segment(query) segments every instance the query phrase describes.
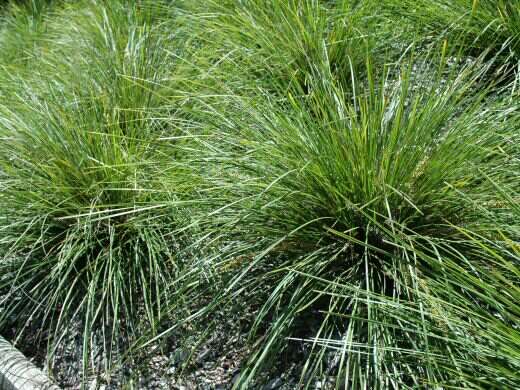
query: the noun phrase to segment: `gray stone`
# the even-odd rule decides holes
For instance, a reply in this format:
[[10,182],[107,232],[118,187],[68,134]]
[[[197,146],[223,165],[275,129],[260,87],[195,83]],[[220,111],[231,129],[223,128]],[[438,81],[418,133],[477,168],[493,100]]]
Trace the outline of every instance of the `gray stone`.
[[263,388],[265,390],[273,390],[279,388],[283,383],[281,378],[277,377],[269,381]]

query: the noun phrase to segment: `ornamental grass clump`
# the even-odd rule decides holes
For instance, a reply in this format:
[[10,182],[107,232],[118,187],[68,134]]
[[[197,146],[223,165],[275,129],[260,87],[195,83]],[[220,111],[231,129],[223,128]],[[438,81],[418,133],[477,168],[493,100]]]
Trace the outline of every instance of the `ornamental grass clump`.
[[[209,358],[222,353],[233,389],[249,389],[287,379],[288,386],[325,389],[516,388],[520,382],[519,289],[520,110],[517,84],[509,71],[518,64],[518,0],[391,1],[301,0],[54,1],[12,1],[0,11],[0,332],[14,333],[13,342],[36,330],[47,345],[48,357],[58,376],[65,365],[70,384],[87,387],[117,378],[117,384],[146,383],[142,375],[152,375],[153,382],[169,380],[175,367],[175,384],[186,377],[191,361],[204,366],[196,375],[208,373]],[[168,378],[161,377],[160,365],[167,365]],[[250,338],[242,345],[244,329]]]
[[[464,376],[437,365],[437,357],[459,362],[471,352],[460,338],[455,352],[442,339],[446,332],[432,337],[428,329],[441,327],[431,315],[437,308],[430,301],[430,280],[437,282],[429,259],[434,258],[438,267],[447,252],[453,255],[461,268],[469,271],[473,265],[472,249],[458,226],[493,240],[498,236],[486,223],[489,216],[474,206],[477,202],[495,210],[495,222],[509,220],[508,210],[500,207],[494,183],[518,182],[510,156],[517,155],[518,119],[499,99],[488,96],[488,88],[480,84],[489,63],[448,71],[442,66],[422,63],[389,72],[372,68],[369,60],[365,72],[356,76],[345,90],[340,82],[324,84],[321,79],[313,79],[307,95],[288,94],[285,100],[237,95],[226,107],[226,116],[215,111],[207,121],[214,124],[210,156],[203,160],[219,166],[213,194],[222,204],[203,224],[223,243],[218,267],[225,276],[219,297],[200,313],[209,313],[223,301],[249,300],[257,315],[250,331],[252,351],[234,387],[247,388],[281,356],[303,361],[300,382],[307,387],[331,377],[338,388],[382,388],[466,384]],[[435,242],[447,242],[455,249],[444,249]],[[335,344],[340,353],[331,357],[330,346]],[[467,363],[473,368],[479,367],[477,359]]]
[[[158,34],[147,22],[146,9],[142,3],[130,5],[125,2],[96,3],[69,5],[54,19],[58,24],[49,27],[49,54],[34,62],[34,77],[21,77],[13,71],[1,72],[2,84],[9,92],[0,104],[0,178],[2,189],[0,196],[1,237],[0,287],[3,294],[0,327],[17,320],[19,334],[24,332],[23,321],[36,321],[41,331],[47,331],[50,358],[69,328],[80,327],[83,333],[83,373],[88,374],[88,364],[101,347],[105,372],[111,366],[113,352],[125,347],[139,329],[154,327],[161,317],[162,309],[172,278],[184,264],[178,253],[183,238],[172,233],[176,228],[189,222],[189,215],[176,205],[195,184],[182,179],[184,167],[176,162],[177,155],[170,153],[165,137],[179,134],[171,108],[162,109],[162,91],[174,87],[163,80],[175,73],[175,61],[167,54],[168,46],[178,42],[175,35]],[[92,350],[92,342],[97,339],[97,351]],[[70,21],[66,28],[62,24],[65,19]]]
[[398,2],[391,0],[384,3],[389,9],[406,18],[418,27],[424,29],[435,36],[443,34],[460,47],[463,53],[478,56],[485,50],[490,50],[492,54],[501,53],[505,57],[509,57],[513,67],[517,66],[520,56],[520,0],[470,0],[400,1]]
[[22,67],[28,64],[31,60],[41,54],[42,44],[47,32],[47,22],[48,18],[53,12],[56,7],[55,1],[49,0],[32,0],[21,2],[8,2],[4,8],[0,7],[0,48],[2,52],[0,59],[0,66],[11,66]]
[[208,58],[210,73],[217,67],[221,68],[226,64],[234,64],[228,69],[226,85],[242,84],[248,79],[250,88],[263,88],[272,92],[294,87],[306,89],[310,73],[318,77],[328,78],[331,73],[346,82],[354,69],[363,64],[363,57],[367,50],[375,45],[372,39],[367,39],[373,35],[367,33],[372,22],[364,13],[365,9],[345,0],[336,2],[304,1],[276,1],[271,4],[256,0],[241,2],[227,1],[188,2],[186,12],[192,24],[200,29],[201,33],[199,38]]

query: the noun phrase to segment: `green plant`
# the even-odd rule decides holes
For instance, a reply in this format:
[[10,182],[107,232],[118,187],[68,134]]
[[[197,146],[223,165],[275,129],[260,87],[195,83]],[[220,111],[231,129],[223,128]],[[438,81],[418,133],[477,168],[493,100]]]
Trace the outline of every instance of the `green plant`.
[[294,86],[299,89],[307,89],[310,76],[328,78],[332,75],[343,80],[347,86],[351,73],[361,65],[366,52],[376,46],[369,31],[371,20],[365,16],[364,8],[356,6],[350,1],[322,2],[314,0],[304,1],[276,1],[271,4],[255,0],[250,0],[243,2],[230,1],[188,2],[187,11],[191,13],[191,23],[201,30],[200,38],[209,58],[210,71],[222,67],[221,63],[233,65],[226,74],[228,84],[241,83],[248,79],[252,88],[264,88],[272,92],[278,89],[284,90]]
[[32,0],[20,2],[8,2],[5,8],[0,13],[0,49],[3,53],[0,57],[0,66],[7,66],[22,67],[40,54],[43,46],[43,42],[47,29],[47,19],[53,12],[56,7],[55,2],[47,0]]
[[[489,66],[480,64],[447,73],[444,67],[420,62],[392,73],[374,70],[368,61],[365,75],[355,75],[351,85],[343,89],[343,82],[323,83],[320,78],[312,79],[308,93],[273,101],[270,97],[230,96],[224,116],[219,112],[220,106],[209,107],[205,124],[211,123],[214,129],[209,156],[202,160],[220,167],[215,172],[215,188],[207,193],[220,203],[218,210],[200,221],[221,243],[221,262],[215,265],[225,276],[219,297],[198,314],[204,315],[224,302],[263,296],[251,333],[253,350],[235,387],[246,388],[292,344],[290,340],[308,344],[300,382],[308,387],[333,375],[337,387],[367,388],[461,385],[471,383],[462,375],[436,363],[438,354],[446,356],[450,347],[439,337],[430,337],[428,330],[438,325],[424,316],[435,308],[424,306],[430,290],[423,274],[431,269],[427,257],[437,253],[432,249],[419,250],[419,244],[427,248],[429,242],[448,242],[461,254],[470,249],[457,225],[487,237],[496,237],[484,213],[473,206],[475,202],[493,207],[499,197],[491,180],[502,183],[517,182],[507,156],[516,155],[517,119],[478,82]],[[337,367],[327,369],[327,350],[319,340],[339,339],[343,353]],[[495,206],[494,222],[509,220],[508,211]],[[472,352],[459,339],[456,362]],[[474,369],[480,364],[476,359],[467,364]],[[437,252],[441,260],[447,251]],[[407,239],[409,248],[400,244]]]
[[385,6],[417,25],[419,29],[424,29],[431,33],[440,34],[447,33],[450,40],[455,41],[466,53],[480,55],[483,50],[490,49],[494,53],[501,52],[505,54],[512,54],[515,64],[520,56],[520,2],[516,0],[447,0],[425,1],[386,1]]
[[0,326],[5,326],[13,316],[19,321],[40,321],[42,331],[49,329],[49,358],[53,357],[56,348],[71,326],[78,322],[83,332],[83,374],[89,374],[93,341],[96,337],[102,340],[105,355],[103,362],[107,371],[113,360],[112,353],[124,348],[139,329],[153,327],[161,317],[163,304],[173,277],[184,265],[179,253],[183,237],[172,233],[177,228],[189,224],[190,216],[177,202],[184,201],[196,183],[183,180],[185,168],[168,146],[169,138],[180,133],[171,119],[176,113],[162,104],[174,86],[165,80],[175,74],[176,63],[167,52],[169,48],[175,51],[180,43],[174,34],[167,35],[147,23],[153,17],[159,18],[156,25],[162,27],[160,16],[141,3],[121,2],[68,5],[49,22],[48,53],[31,64],[36,67],[31,76],[5,71],[1,73],[4,97],[0,107],[1,237],[0,288],[4,293]]
[[[520,357],[517,352],[520,339],[516,325],[519,319],[518,304],[518,247],[508,239],[493,241],[465,230],[460,230],[469,239],[455,243],[422,236],[409,231],[405,234],[395,234],[382,227],[402,253],[417,260],[409,284],[400,284],[403,294],[397,299],[351,284],[330,280],[320,280],[324,293],[333,302],[326,312],[334,321],[348,322],[348,331],[340,335],[325,334],[306,340],[318,353],[333,355],[339,366],[337,371],[342,383],[349,383],[355,377],[345,366],[353,355],[359,360],[368,355],[379,361],[380,367],[373,375],[381,375],[381,382],[392,383],[385,386],[428,387],[435,385],[477,388],[515,388],[520,379],[518,372]],[[395,380],[395,371],[405,367],[411,375],[407,384]],[[336,307],[347,300],[352,303],[354,314],[347,315]],[[360,342],[357,330],[367,328],[371,334],[380,336]],[[468,255],[462,254],[460,248],[463,244]],[[310,366],[310,369],[318,370],[322,367]],[[320,375],[331,374],[322,369]],[[418,366],[427,367],[423,372]]]
[[370,388],[516,388],[520,381],[519,332],[519,131],[518,79],[488,77],[505,62],[508,67],[518,59],[518,0],[391,1],[326,0],[118,1],[87,0],[62,2],[33,0],[12,3],[1,11],[0,28],[0,331],[15,325],[19,338],[35,326],[48,344],[48,359],[58,356],[66,338],[80,328],[83,384],[93,371],[105,380],[133,359],[132,368],[159,339],[177,331],[203,329],[204,338],[228,311],[251,325],[249,351],[233,387],[249,389],[289,362],[299,370],[301,387]]

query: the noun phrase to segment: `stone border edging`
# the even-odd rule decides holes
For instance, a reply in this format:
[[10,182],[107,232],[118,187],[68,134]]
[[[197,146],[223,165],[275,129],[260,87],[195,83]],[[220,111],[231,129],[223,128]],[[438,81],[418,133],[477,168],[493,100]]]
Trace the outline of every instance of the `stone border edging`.
[[31,362],[19,351],[7,341],[0,336],[0,390],[60,390],[60,388],[51,382],[49,378]]

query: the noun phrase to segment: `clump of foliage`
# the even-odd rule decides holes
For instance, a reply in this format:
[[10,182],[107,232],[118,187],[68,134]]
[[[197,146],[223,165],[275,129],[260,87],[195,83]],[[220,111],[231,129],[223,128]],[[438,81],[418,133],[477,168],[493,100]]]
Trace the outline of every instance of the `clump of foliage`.
[[190,15],[191,22],[203,31],[200,35],[201,42],[206,49],[205,54],[211,57],[218,66],[221,62],[241,64],[230,69],[228,85],[246,80],[256,87],[260,87],[273,92],[294,87],[306,89],[310,81],[309,75],[326,78],[331,74],[348,84],[352,72],[363,64],[364,56],[369,49],[375,50],[378,46],[371,34],[367,34],[372,23],[366,16],[366,9],[346,0],[334,2],[304,1],[277,1],[268,7],[263,1],[251,0],[240,2],[227,1],[209,1],[202,4],[195,2],[187,4]]
[[0,12],[0,330],[16,322],[21,338],[27,325],[36,323],[49,342],[48,355],[52,360],[72,327],[81,327],[84,386],[100,341],[104,344],[102,375],[106,377],[174,330],[202,328],[206,337],[223,312],[233,312],[250,325],[248,353],[232,385],[237,389],[251,389],[287,362],[297,368],[301,388],[364,388],[516,388],[520,382],[519,287],[520,111],[517,82],[501,71],[517,65],[520,40],[518,0],[457,0],[415,1],[295,0],[59,1],[13,1]]
[[[211,195],[220,202],[220,209],[201,222],[221,243],[219,269],[226,274],[216,304],[200,311],[205,315],[224,301],[232,302],[251,291],[263,297],[250,334],[254,348],[236,386],[245,389],[294,342],[308,343],[307,359],[300,378],[305,387],[333,375],[337,386],[355,388],[411,387],[423,385],[474,384],[489,377],[471,379],[445,367],[464,364],[464,373],[486,371],[471,344],[464,345],[450,320],[438,316],[437,278],[444,273],[443,258],[455,253],[453,262],[466,271],[484,272],[487,260],[471,255],[475,249],[456,226],[496,239],[487,215],[473,205],[485,204],[494,211],[495,223],[509,220],[508,211],[500,208],[495,183],[518,182],[510,157],[517,154],[518,115],[512,115],[501,100],[492,96],[480,82],[489,65],[480,64],[450,71],[426,62],[391,72],[373,70],[369,61],[365,72],[360,72],[344,90],[343,80],[324,84],[321,78],[313,80],[308,89],[289,92],[285,98],[273,101],[268,93],[262,96],[229,96],[223,115],[218,105],[208,110],[204,123],[214,126],[208,156],[202,160],[218,166]],[[339,360],[334,368],[327,367],[328,349],[339,350]],[[511,368],[508,385],[517,379]],[[452,341],[458,348],[445,355]],[[462,296],[472,302],[463,287]],[[504,366],[516,367],[515,359]],[[439,275],[430,273],[435,266]]]
[[53,14],[56,5],[54,1],[46,0],[30,0],[32,1],[12,2],[8,2],[3,9],[0,6],[0,46],[2,49],[2,55],[0,58],[0,64],[4,66],[14,65],[19,66],[27,65],[29,62],[40,54],[41,45],[46,33],[47,25],[46,21],[49,16]]
[[500,52],[506,55],[512,55],[516,63],[520,57],[520,1],[516,0],[461,0],[405,1],[398,2],[390,1],[385,2],[385,6],[415,24],[420,28],[435,34],[447,33],[460,47],[466,53],[479,55],[484,50],[491,48],[494,53]]
[[83,359],[86,371],[94,333],[102,335],[106,350],[105,366],[110,367],[112,348],[125,345],[142,326],[153,327],[159,320],[172,278],[183,265],[178,252],[182,238],[171,233],[173,229],[189,222],[189,215],[175,205],[189,192],[187,180],[182,180],[183,168],[175,161],[180,157],[169,152],[165,138],[180,134],[172,124],[175,114],[170,107],[163,108],[164,94],[174,86],[163,81],[176,72],[176,62],[167,52],[179,50],[181,43],[177,34],[165,34],[159,19],[158,27],[148,24],[153,18],[160,18],[160,10],[144,4],[115,1],[108,4],[84,2],[66,5],[47,25],[46,54],[32,62],[33,72],[31,76],[10,66],[1,73],[5,94],[0,106],[0,167],[2,188],[0,202],[2,226],[0,240],[2,255],[0,263],[1,287],[4,292],[0,321],[2,325],[13,318],[40,321],[42,329],[50,330],[50,356],[70,325],[79,322],[83,330]]

